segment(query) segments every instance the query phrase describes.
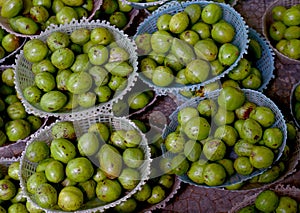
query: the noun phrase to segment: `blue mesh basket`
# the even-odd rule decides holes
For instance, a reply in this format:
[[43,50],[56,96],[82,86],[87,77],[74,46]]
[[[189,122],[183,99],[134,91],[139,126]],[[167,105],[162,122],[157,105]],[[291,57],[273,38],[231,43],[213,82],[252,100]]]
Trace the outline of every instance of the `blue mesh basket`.
[[135,38],[139,35],[145,33],[151,34],[157,31],[156,22],[158,18],[162,15],[167,13],[172,15],[182,11],[189,5],[194,4],[199,4],[202,8],[209,4],[213,3],[218,4],[222,7],[223,11],[223,19],[230,23],[234,27],[236,31],[235,37],[231,43],[239,48],[239,55],[236,61],[230,66],[220,74],[198,84],[192,84],[184,85],[177,83],[173,82],[170,86],[165,87],[161,87],[154,85],[152,81],[143,75],[139,75],[140,78],[151,87],[158,93],[165,94],[169,92],[173,93],[184,90],[190,90],[192,91],[200,89],[200,87],[217,80],[221,78],[236,66],[237,66],[238,62],[243,56],[247,51],[249,39],[248,34],[249,30],[242,16],[232,7],[229,4],[212,2],[213,1],[188,1],[184,2],[172,1],[163,5],[156,10],[149,16],[140,24],[134,37]]
[[[287,136],[287,129],[285,120],[281,111],[273,101],[267,97],[262,93],[258,91],[246,89],[242,89],[245,95],[247,100],[254,103],[258,106],[263,106],[268,107],[274,112],[275,116],[275,121],[272,127],[278,127],[283,133],[283,141],[282,145],[278,149],[278,153],[276,153],[274,159],[273,164],[277,162],[280,158],[284,150],[286,144]],[[183,104],[178,107],[170,116],[170,122],[168,126],[165,126],[162,136],[164,139],[170,133],[175,131],[178,125],[178,119],[177,121],[178,112],[182,109],[186,107],[192,107],[196,108],[200,101],[206,99],[210,99],[216,101],[221,90],[216,90],[207,94],[203,97],[196,97],[187,101]],[[269,168],[265,168],[263,169],[256,169],[249,175],[241,175],[237,173],[230,177],[226,179],[226,180],[223,184],[216,186],[210,186],[203,184],[198,184],[192,181],[186,174],[179,176],[180,180],[186,183],[194,185],[199,187],[210,188],[220,188],[243,182],[261,174]],[[165,157],[169,157],[175,154],[166,151],[165,147],[162,148],[164,158]],[[228,155],[233,158],[235,158],[235,153],[233,152]]]

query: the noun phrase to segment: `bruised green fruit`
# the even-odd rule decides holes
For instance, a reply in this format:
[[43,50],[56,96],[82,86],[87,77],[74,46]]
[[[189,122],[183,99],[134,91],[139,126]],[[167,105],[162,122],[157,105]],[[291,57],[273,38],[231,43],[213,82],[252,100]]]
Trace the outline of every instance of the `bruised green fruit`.
[[50,50],[54,52],[56,50],[62,48],[67,48],[69,46],[70,42],[70,36],[66,33],[58,31],[54,31],[56,32],[53,32],[47,37],[46,42]]
[[243,175],[248,175],[252,173],[254,168],[250,162],[250,161],[248,157],[242,156],[243,157],[239,157],[234,160],[234,167],[237,173]]
[[169,28],[170,32],[177,34],[179,34],[181,33],[188,27],[189,23],[189,17],[187,13],[183,11],[184,12],[179,12],[173,15],[172,16],[169,22]]
[[172,153],[179,153],[183,151],[184,149],[185,143],[185,139],[183,135],[181,133],[177,132],[173,132],[169,134],[168,134],[164,142],[167,150]]
[[289,196],[280,196],[279,198],[279,202],[277,208],[276,207],[276,212],[297,212],[297,207],[298,205],[296,200]]
[[13,182],[10,180],[6,179],[2,179],[1,181],[0,179],[0,199],[2,200],[6,200],[4,201],[12,199],[16,194],[17,193],[17,189]]
[[264,190],[258,194],[255,200],[255,206],[259,211],[268,212],[273,212],[277,207],[279,202],[279,198],[275,191],[266,189],[268,190]]
[[197,32],[196,32],[192,30],[186,30],[182,32],[179,36],[180,39],[183,40],[189,44],[193,46],[198,42],[200,38]]
[[272,165],[274,158],[275,157],[273,152],[270,148],[263,146],[254,146],[250,154],[250,161],[253,166],[258,169],[267,168]]
[[193,49],[191,45],[190,45],[186,42],[183,40],[177,38],[173,38],[173,39],[170,51],[171,51],[171,53],[175,55],[183,65],[185,65],[193,61],[196,57],[196,56]]
[[93,82],[93,80],[90,74],[86,72],[82,72],[76,72],[71,74],[68,79],[66,84],[67,88],[71,93],[76,94],[81,94],[87,92],[91,89]]
[[94,172],[94,169],[92,164],[90,160],[84,157],[77,157],[72,159],[67,163],[66,170],[66,176],[72,180],[78,182],[84,182],[91,178]]
[[275,41],[279,41],[284,38],[284,33],[287,27],[282,23],[284,22],[279,21],[275,21],[275,22],[271,24],[269,30],[269,34],[272,40],[273,39]]
[[133,196],[136,200],[142,202],[147,200],[151,195],[151,186],[147,183],[146,183],[142,186],[141,190],[136,192]]
[[226,153],[226,147],[225,143],[221,140],[216,138],[214,138],[205,142],[203,146],[203,153],[207,159],[211,161],[215,161],[223,159]]
[[100,149],[97,155],[100,165],[101,170],[102,170],[105,172],[106,176],[112,179],[117,177],[120,175],[122,168],[123,163],[122,156],[118,150],[113,146],[108,144],[104,144]]
[[175,71],[180,71],[184,66],[183,64],[174,54],[170,53],[165,57],[164,61],[164,65],[167,67],[171,67],[170,68]]
[[192,118],[186,122],[183,128],[184,132],[188,137],[189,139],[196,140],[202,140],[208,137],[210,130],[210,125],[208,121],[203,117],[194,117]]
[[226,66],[231,66],[237,59],[240,53],[240,52],[239,48],[235,45],[231,43],[226,43],[222,45],[221,45],[220,49],[219,47],[218,58],[221,63],[222,64]]
[[222,140],[227,146],[231,146],[235,145],[236,142],[239,136],[237,131],[233,126],[229,125],[224,125],[217,127],[217,128],[214,133],[214,137]]
[[211,68],[209,62],[205,60],[200,59],[197,59],[193,60],[189,63],[187,65],[184,73],[187,80],[192,84],[196,84],[204,82],[209,76]]
[[56,13],[56,19],[59,24],[66,24],[70,23],[72,19],[78,20],[76,19],[78,19],[78,15],[75,9],[71,7],[67,6],[64,6],[61,10]]
[[54,207],[57,203],[57,197],[58,199],[57,191],[53,186],[48,183],[42,183],[37,187],[36,192],[34,195],[34,198],[37,204],[42,207],[45,208],[50,208]]
[[63,93],[59,91],[54,90],[46,93],[42,96],[40,102],[41,109],[47,112],[54,112],[60,109],[66,104],[67,100],[67,96]]
[[263,137],[264,145],[272,149],[276,149],[280,147],[282,145],[283,141],[283,134],[281,130],[277,127],[271,127],[264,130]]
[[23,93],[24,97],[29,103],[34,103],[32,104],[39,103],[42,95],[42,91],[35,85],[31,85],[33,86],[29,86],[24,89]]
[[26,184],[26,188],[29,193],[34,194],[36,193],[37,189],[41,184],[45,183],[49,182],[48,181],[44,172],[36,172],[34,173],[28,177],[27,183]]
[[245,79],[250,73],[251,69],[251,63],[247,59],[243,58],[238,62],[238,65],[228,73],[228,77],[231,79],[236,80],[236,81]]
[[263,135],[263,130],[261,126],[258,122],[251,118],[249,118],[245,120],[243,124],[240,133],[240,137],[248,142],[252,144],[254,144],[261,140]]
[[44,92],[48,92],[52,90],[56,87],[56,84],[54,76],[51,73],[47,72],[39,72],[41,73],[37,73],[34,78],[35,84],[38,88]]
[[28,17],[20,17],[15,20],[15,25],[18,31],[23,34],[28,35],[33,35],[39,32],[39,27],[37,23],[32,19]]
[[73,51],[68,48],[59,48],[52,53],[51,57],[51,61],[53,65],[57,68],[63,70],[61,69],[66,69],[70,67],[71,67],[74,62],[75,58]]
[[225,182],[226,178],[227,177],[226,172],[223,166],[217,163],[210,163],[206,165],[203,172],[204,182],[206,185],[211,186],[217,186],[222,184]]
[[198,57],[198,58],[209,61],[214,61],[217,57],[218,52],[218,48],[216,44],[213,40],[209,39],[203,39],[201,40],[200,40],[194,45],[194,49],[196,54]]
[[51,135],[54,139],[63,138],[67,139],[72,140],[76,139],[76,135],[74,127],[72,122],[68,121],[61,121],[54,124],[51,130]]
[[151,195],[147,200],[148,203],[152,204],[152,205],[160,202],[165,199],[166,193],[164,189],[159,185],[155,185],[152,189]]
[[137,50],[140,56],[141,55],[146,55],[150,53],[152,49],[151,44],[151,34],[145,33],[137,35],[135,39],[134,39],[137,46]]
[[40,161],[44,159],[49,157],[50,153],[50,150],[48,144],[43,141],[34,141],[27,145],[25,153],[26,158],[30,161],[35,163]]
[[97,27],[91,30],[90,39],[94,44],[98,44],[106,46],[107,45],[113,42],[114,38],[111,32],[107,28],[103,27]]
[[118,181],[117,180],[105,179],[105,180],[98,182],[96,188],[96,194],[99,200],[106,202],[111,202],[117,200],[121,195],[122,191],[122,187]]
[[207,165],[207,161],[203,160],[199,160],[194,162],[193,162],[190,167],[188,171],[187,172],[187,176],[194,182],[199,184],[203,184],[204,182],[203,172],[206,165]]
[[5,35],[2,39],[1,43],[2,47],[6,50],[5,51],[9,53],[14,51],[17,50],[18,46],[19,48],[21,44],[21,42],[20,38],[13,34],[9,33]]
[[200,101],[198,105],[197,104],[197,109],[199,112],[201,116],[208,117],[214,116],[217,110],[217,108],[216,104],[213,100],[209,99],[205,99],[201,101]]
[[169,67],[161,66],[157,66],[153,72],[152,76],[152,80],[154,84],[161,87],[165,87],[170,85],[173,81],[174,80],[174,76],[172,71]]
[[78,187],[72,186],[66,186],[59,192],[58,199],[58,205],[62,210],[67,211],[74,211],[79,209],[82,205],[84,200],[84,196],[82,192]]
[[238,140],[235,144],[233,148],[234,148],[234,152],[239,156],[245,156],[249,157],[251,153],[252,149],[254,146],[253,144],[249,143],[246,141],[242,139]]
[[23,1],[21,0],[7,0],[9,1],[4,1],[4,2],[1,9],[1,16],[5,18],[12,18],[16,16],[20,13],[23,8]]
[[10,142],[11,141],[17,141],[21,139],[24,139],[29,136],[31,132],[30,123],[27,121],[23,119],[15,119],[17,120],[12,120],[7,122],[5,125],[5,131],[6,135]]
[[103,45],[99,44],[91,47],[88,51],[88,57],[91,64],[96,65],[101,65],[105,63],[108,60],[109,54],[108,48]]
[[69,140],[64,138],[56,138],[58,139],[53,139],[50,146],[51,154],[51,155],[53,158],[54,159],[60,161],[64,163],[68,163],[71,159],[75,158],[76,154],[76,148],[74,144]]
[[124,28],[128,22],[128,19],[125,13],[120,11],[115,11],[114,13],[110,15],[109,20],[110,23],[120,29]]
[[37,23],[41,23],[39,24],[46,22],[49,17],[49,13],[47,9],[43,6],[39,5],[38,6],[34,6],[30,8],[30,17]]

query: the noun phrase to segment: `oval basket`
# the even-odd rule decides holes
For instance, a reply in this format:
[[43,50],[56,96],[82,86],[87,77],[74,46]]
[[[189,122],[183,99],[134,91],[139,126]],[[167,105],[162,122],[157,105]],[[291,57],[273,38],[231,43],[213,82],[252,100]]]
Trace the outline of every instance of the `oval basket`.
[[295,110],[296,99],[294,95],[296,87],[300,85],[300,80],[298,83],[294,84],[291,90],[290,97],[290,111],[294,121],[297,127],[300,128],[299,120],[297,120]]
[[274,21],[272,17],[272,11],[273,7],[278,6],[280,5],[288,8],[296,4],[299,4],[300,2],[299,0],[277,0],[268,6],[268,7],[265,11],[262,18],[262,29],[263,34],[268,41],[270,41],[271,46],[276,54],[279,60],[284,64],[300,64],[300,60],[293,59],[288,57],[277,50],[274,43],[271,38],[269,34],[269,27]]
[[[300,189],[294,186],[278,184],[274,187],[269,189],[275,192],[278,196],[288,196],[296,200],[299,206],[300,200]],[[254,204],[256,198],[259,194],[259,193],[263,191],[260,191],[254,194],[255,195],[248,196],[241,202],[236,204],[230,209],[229,213],[235,213],[247,206]]]
[[[278,152],[274,159],[273,164],[277,162],[280,158],[284,150],[286,144],[287,134],[287,129],[284,117],[280,110],[274,102],[262,93],[257,91],[246,89],[242,89],[245,95],[247,100],[254,103],[259,106],[265,106],[270,108],[274,112],[275,116],[275,122],[271,127],[278,127],[283,133],[283,142],[279,148],[278,147]],[[187,101],[183,104],[178,107],[170,116],[171,121],[168,126],[165,127],[163,133],[163,139],[170,133],[175,131],[178,125],[178,119],[177,121],[178,112],[182,109],[189,106],[196,108],[200,101],[207,99],[215,100],[216,101],[221,90],[217,90],[207,94],[203,97],[198,97],[191,99]],[[223,184],[216,186],[209,186],[202,184],[198,184],[192,181],[186,174],[179,176],[180,180],[186,183],[194,185],[199,187],[210,188],[221,188],[246,181],[262,173],[268,169],[266,168],[264,169],[257,169],[253,171],[250,175],[241,175],[236,173],[226,180]],[[172,153],[167,152],[165,146],[162,146],[165,157],[168,157],[168,155],[172,155]],[[234,158],[234,153],[233,153],[229,155]]]
[[[8,158],[20,156],[26,145],[26,143],[30,138],[34,132],[32,132],[29,136],[21,140],[16,141],[16,142],[7,141],[4,145],[0,146],[0,157]],[[0,66],[0,75],[5,69],[12,68],[12,66],[10,65],[2,65],[4,66]],[[45,125],[46,126],[48,121],[48,117],[44,117],[46,118],[41,118],[43,122],[40,128],[38,129],[42,129]]]
[[[171,93],[177,92],[183,90],[190,90],[192,91],[200,89],[200,87],[217,80],[224,76],[237,65],[239,61],[247,51],[248,45],[248,27],[245,22],[243,18],[234,8],[227,4],[221,3],[216,3],[222,7],[223,11],[223,19],[230,23],[234,27],[236,31],[236,35],[231,43],[237,46],[240,50],[239,55],[236,61],[219,75],[209,79],[201,83],[197,84],[192,84],[184,85],[176,83],[173,83],[169,86],[165,87],[161,87],[154,85],[152,81],[143,75],[138,75],[142,80],[150,86],[154,88],[157,92],[162,94]],[[137,29],[137,32],[134,37],[135,38],[139,35],[144,33],[148,33],[152,34],[153,32],[157,31],[156,22],[159,17],[163,14],[170,14],[172,15],[177,13],[183,11],[186,6],[193,4],[198,4],[203,7],[213,2],[208,1],[198,1],[188,1],[180,3],[176,1],[172,1],[167,3],[160,7],[156,10],[141,23]]]
[[[0,26],[8,32],[16,35],[20,37],[23,37],[32,38],[36,37],[39,33],[34,35],[27,35],[20,33],[16,32],[10,27],[9,20],[8,18],[3,18],[5,17],[0,16]],[[90,21],[95,14],[98,9],[99,9],[102,4],[103,0],[94,0],[94,3],[93,8],[88,17],[86,18]]]
[[50,28],[46,28],[48,29],[36,38],[45,41],[49,35],[53,32],[58,31],[64,32],[69,34],[76,29],[82,28],[93,29],[97,27],[105,27],[113,34],[115,42],[121,47],[127,50],[130,56],[129,61],[133,68],[133,72],[127,77],[127,84],[125,88],[121,91],[115,94],[113,98],[106,102],[98,104],[93,107],[84,109],[78,108],[65,112],[47,112],[42,110],[39,106],[35,106],[29,103],[24,97],[23,91],[26,87],[34,84],[34,75],[31,70],[32,64],[24,58],[23,50],[16,58],[15,71],[15,85],[16,89],[20,96],[23,104],[27,112],[43,117],[52,116],[57,117],[62,119],[77,120],[107,112],[112,104],[123,97],[126,93],[130,91],[134,84],[137,79],[137,59],[136,46],[134,42],[122,31],[116,28],[105,21],[96,20],[90,21],[86,19],[83,19],[79,22],[75,21],[69,24],[58,26],[53,26]]
[[[144,134],[136,127],[134,123],[129,120],[125,118],[119,118],[108,115],[104,115],[99,116],[95,116],[87,119],[83,119],[79,121],[74,121],[73,123],[77,138],[79,137],[87,131],[91,124],[102,122],[108,125],[114,130],[136,130],[142,135],[142,140],[138,147],[143,150],[144,154],[144,161],[138,169],[141,175],[140,174],[141,179],[135,188],[128,192],[123,193],[123,197],[121,197],[115,201],[108,203],[104,203],[97,200],[92,203],[92,207],[84,206],[80,209],[74,212],[86,213],[91,212],[102,212],[109,208],[113,207],[125,201],[132,196],[135,192],[139,191],[148,179],[150,174],[150,165],[151,161],[150,154],[150,149],[146,138]],[[28,179],[35,171],[37,164],[29,161],[25,154],[27,148],[29,144],[35,141],[42,141],[50,145],[53,138],[51,133],[51,129],[57,122],[64,121],[62,120],[57,120],[57,121],[37,132],[29,141],[21,157],[20,162],[21,175],[20,179],[20,183],[21,187],[24,192],[24,196],[32,202],[35,206],[40,208],[47,212],[63,212],[62,210],[44,209],[38,206],[34,199],[33,195],[28,192],[26,188],[26,184]]]

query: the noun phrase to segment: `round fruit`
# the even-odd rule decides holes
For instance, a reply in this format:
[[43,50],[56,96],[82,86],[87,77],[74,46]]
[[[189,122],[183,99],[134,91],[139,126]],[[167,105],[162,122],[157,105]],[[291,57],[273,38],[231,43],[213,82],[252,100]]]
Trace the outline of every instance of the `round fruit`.
[[227,110],[231,111],[235,110],[243,105],[245,101],[245,95],[243,91],[237,88],[228,86],[228,87],[223,88],[220,92],[219,96],[218,97],[218,104]]
[[266,168],[267,168],[272,165],[274,158],[274,154],[272,150],[264,146],[254,146],[250,154],[250,162],[253,166],[254,167],[259,169]]
[[38,39],[31,39],[25,43],[23,47],[24,57],[30,62],[35,63],[33,62],[38,62],[44,59],[47,55],[49,50],[48,49],[47,45],[42,41]]
[[65,186],[60,192],[58,196],[58,205],[62,210],[67,211],[74,211],[78,209],[82,206],[84,200],[84,196],[82,191],[78,188],[74,186]]
[[206,165],[203,172],[204,182],[206,184],[209,186],[215,186],[220,185],[224,183],[226,179],[226,172],[223,166],[217,163],[210,163]]
[[263,212],[273,212],[277,207],[279,202],[279,198],[277,194],[274,191],[270,190],[264,190],[256,197],[255,202],[255,207],[259,210]]

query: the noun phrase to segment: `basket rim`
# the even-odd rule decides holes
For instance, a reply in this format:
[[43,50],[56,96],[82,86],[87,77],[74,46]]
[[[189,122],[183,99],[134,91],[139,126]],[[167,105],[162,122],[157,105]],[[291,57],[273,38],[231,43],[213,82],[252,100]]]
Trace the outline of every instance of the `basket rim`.
[[41,117],[46,117],[51,116],[63,119],[75,120],[79,120],[86,117],[88,114],[92,114],[91,116],[95,114],[103,113],[107,113],[109,111],[110,105],[119,100],[127,93],[131,90],[137,80],[138,61],[137,56],[137,49],[136,45],[131,38],[120,29],[112,25],[106,20],[94,20],[83,19],[79,20],[74,20],[68,24],[57,26],[59,25],[52,25],[47,28],[44,32],[34,38],[38,39],[48,35],[48,34],[52,32],[70,28],[74,26],[95,25],[100,27],[105,27],[120,34],[123,37],[122,42],[126,42],[132,47],[133,53],[131,57],[133,69],[133,71],[128,77],[128,83],[126,87],[123,91],[119,93],[107,102],[97,104],[93,107],[83,109],[74,111],[71,110],[67,112],[47,112],[38,107],[31,104],[25,99],[23,92],[20,87],[18,68],[19,64],[22,60],[26,60],[24,57],[23,50],[16,56],[15,63],[13,67],[15,71],[15,75],[14,77],[16,90],[21,97],[21,101],[25,108],[27,112],[37,115]]
[[[211,1],[195,0],[188,1],[182,2],[172,1],[165,4],[160,7],[156,10],[152,12],[152,14],[145,18],[141,24],[139,25],[133,38],[136,39],[137,36],[144,33],[148,33],[150,32],[142,32],[144,26],[147,26],[148,22],[154,19],[157,19],[160,15],[165,13],[171,10],[181,9],[182,10],[187,6],[191,4],[198,4],[202,6],[208,5],[208,4],[212,3],[220,5],[222,8],[232,12],[238,17],[240,22],[244,27],[243,32],[244,30],[243,36],[245,36],[245,39],[243,39],[243,46],[240,50],[239,56],[235,62],[220,74],[197,84],[190,84],[182,86],[172,84],[168,86],[164,87],[156,86],[152,81],[148,79],[143,75],[137,75],[140,79],[154,89],[158,94],[165,95],[168,93],[172,93],[181,91],[194,90],[200,89],[200,87],[213,82],[222,78],[231,70],[235,67],[240,59],[246,54],[249,43],[249,28],[241,14],[228,4],[224,3],[220,3]],[[151,30],[154,31],[156,30],[156,27]]]
[[291,90],[290,97],[290,104],[289,102],[290,106],[289,105],[290,109],[290,112],[293,118],[293,120],[297,127],[300,128],[300,124],[298,120],[296,118],[294,108],[296,101],[294,95],[294,93],[296,89],[300,84],[300,81],[299,81],[295,84],[294,84]]
[[[123,122],[127,122],[131,126],[138,131],[142,138],[143,143],[142,146],[145,146],[145,159],[144,159],[146,167],[143,172],[145,172],[141,175],[141,179],[135,188],[130,191],[122,197],[112,202],[99,206],[86,209],[81,209],[74,211],[75,213],[98,212],[102,212],[121,203],[125,201],[138,191],[140,191],[145,183],[149,179],[151,170],[150,169],[151,163],[152,161],[150,153],[150,149],[146,137],[136,125],[130,120],[124,117],[116,117],[110,114],[101,114],[92,118],[109,118],[113,120],[118,120]],[[20,157],[20,168],[24,167],[25,160],[27,147],[33,142],[42,134],[48,131],[51,131],[51,128],[56,124],[63,121],[74,122],[79,122],[78,120],[74,121],[67,120],[63,119],[58,119],[50,125],[46,126],[42,129],[35,133],[33,137],[27,143],[25,148]],[[31,199],[30,194],[27,190],[25,180],[22,174],[22,170],[21,168],[20,182],[20,186],[22,190],[25,197],[36,207],[48,212],[66,212],[66,211],[50,209],[44,208],[39,206],[36,202]],[[84,119],[85,122],[89,122],[92,117]]]
[[[286,3],[288,3],[284,0],[276,0],[269,5],[263,14],[262,19],[262,33],[263,35],[267,40],[270,44],[271,47],[276,54],[279,60],[284,64],[300,64],[300,59],[296,60],[297,59],[293,59],[283,54],[276,49],[276,48],[272,43],[268,32],[269,26],[266,24],[269,22],[274,22],[271,20],[273,20],[271,16],[270,17],[270,12],[271,12],[273,7],[279,5],[286,6],[285,2]],[[298,3],[300,3],[299,1]]]
[[163,5],[165,3],[169,1],[172,1],[170,0],[159,0],[151,2],[133,2],[126,0],[120,0],[124,3],[133,7],[133,8],[140,9],[146,9],[150,7]]

